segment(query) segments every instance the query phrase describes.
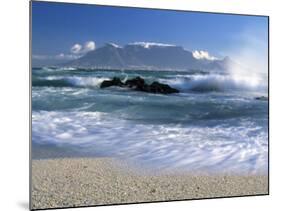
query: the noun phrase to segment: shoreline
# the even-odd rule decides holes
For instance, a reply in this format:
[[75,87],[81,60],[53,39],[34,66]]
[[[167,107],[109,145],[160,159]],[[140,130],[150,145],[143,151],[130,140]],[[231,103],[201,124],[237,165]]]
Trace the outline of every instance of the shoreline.
[[138,173],[135,169],[123,162],[113,158],[102,157],[104,158],[72,158],[44,159],[32,160],[32,193],[31,209],[37,209],[67,207],[90,206],[98,205],[147,202],[159,201],[180,200],[221,197],[256,195],[261,195],[268,194],[268,175],[236,175],[214,174],[210,175],[206,174],[196,174],[180,172],[172,172],[174,173],[163,172],[155,174],[147,174],[147,172]]

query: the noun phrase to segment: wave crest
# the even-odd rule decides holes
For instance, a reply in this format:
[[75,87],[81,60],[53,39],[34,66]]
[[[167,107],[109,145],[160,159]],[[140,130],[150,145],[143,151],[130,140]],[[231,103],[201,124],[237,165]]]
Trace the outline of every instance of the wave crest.
[[182,91],[218,91],[247,90],[251,91],[262,90],[267,90],[267,85],[261,77],[255,76],[251,77],[247,76],[229,75],[210,74],[208,75],[202,75],[182,76],[174,78],[168,79],[163,79],[159,81],[166,83],[173,87],[177,88]]
[[99,87],[99,86],[102,82],[103,81],[108,79],[109,78],[101,77],[79,77],[75,76],[63,77],[53,76],[49,76],[49,77],[33,80],[32,83],[33,86],[44,86],[63,87],[93,87],[91,88]]

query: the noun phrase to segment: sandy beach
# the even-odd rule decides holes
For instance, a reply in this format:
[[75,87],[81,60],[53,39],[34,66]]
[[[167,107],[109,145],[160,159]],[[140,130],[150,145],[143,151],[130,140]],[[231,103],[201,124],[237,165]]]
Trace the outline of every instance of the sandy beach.
[[116,160],[111,158],[65,158],[57,159],[32,160],[32,209],[36,209],[68,207],[128,203],[141,202],[158,201],[192,199],[231,196],[268,194],[268,177],[264,175],[202,175],[187,173],[167,173],[153,174],[142,172],[138,172],[122,162]]

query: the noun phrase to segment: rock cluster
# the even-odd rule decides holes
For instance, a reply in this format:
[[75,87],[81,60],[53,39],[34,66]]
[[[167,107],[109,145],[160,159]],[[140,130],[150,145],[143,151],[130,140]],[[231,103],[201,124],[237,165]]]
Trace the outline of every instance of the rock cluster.
[[176,89],[169,86],[169,85],[161,83],[155,81],[149,85],[150,84],[145,83],[144,79],[140,77],[138,77],[131,79],[127,80],[124,82],[122,82],[120,78],[116,77],[115,77],[111,80],[105,80],[101,83],[100,88],[105,88],[113,86],[126,87],[133,89],[133,90],[146,92],[153,93],[168,94],[175,93],[179,93],[179,90]]

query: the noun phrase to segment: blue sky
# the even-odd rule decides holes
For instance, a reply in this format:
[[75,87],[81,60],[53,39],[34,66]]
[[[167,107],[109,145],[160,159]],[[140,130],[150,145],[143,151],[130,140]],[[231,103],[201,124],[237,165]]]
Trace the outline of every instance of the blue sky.
[[127,43],[139,41],[152,42],[168,43],[182,46],[187,49],[192,51],[197,50],[204,50],[217,57],[222,57],[235,52],[239,52],[239,47],[244,48],[251,48],[252,52],[258,52],[256,56],[262,58],[267,57],[267,17],[216,14],[192,12],[182,12],[162,10],[154,10],[134,8],[109,7],[103,6],[38,2],[32,2],[32,54],[53,56],[61,54],[73,54],[69,49],[76,44],[82,45],[88,41],[93,41],[96,48],[101,46],[107,42],[112,42],[122,45]]

